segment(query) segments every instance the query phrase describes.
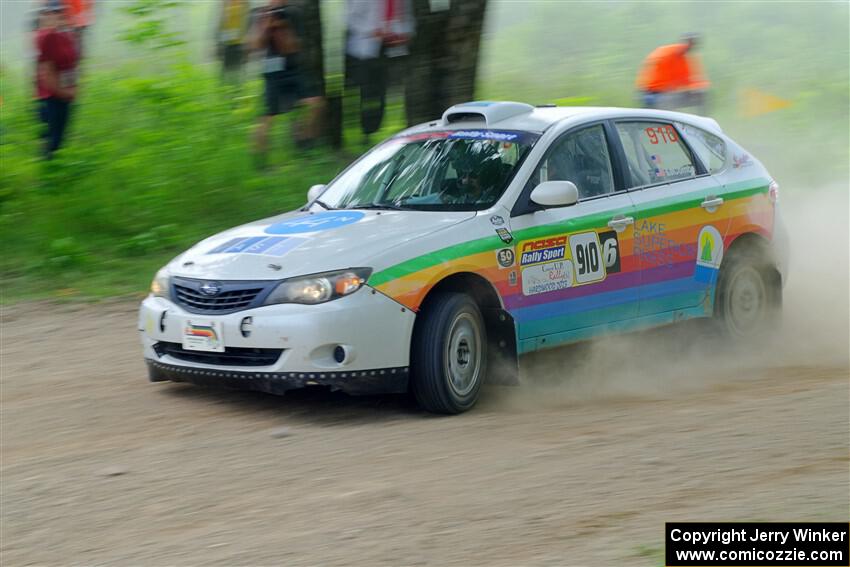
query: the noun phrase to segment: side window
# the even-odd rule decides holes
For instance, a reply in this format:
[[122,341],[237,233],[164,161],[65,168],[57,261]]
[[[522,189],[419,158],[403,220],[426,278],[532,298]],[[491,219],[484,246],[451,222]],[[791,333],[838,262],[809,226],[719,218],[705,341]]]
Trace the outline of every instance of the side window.
[[626,155],[631,180],[630,187],[636,187],[661,183],[666,183],[695,177],[696,169],[686,148],[671,124],[657,122],[618,122],[616,127]]
[[704,165],[712,174],[721,171],[726,166],[726,144],[721,138],[703,130],[687,124],[676,124],[689,143],[691,147],[698,156]]
[[571,181],[577,186],[580,200],[614,192],[614,186],[611,163],[603,125],[595,125],[567,135],[554,144],[531,177],[531,182],[534,186],[545,181]]

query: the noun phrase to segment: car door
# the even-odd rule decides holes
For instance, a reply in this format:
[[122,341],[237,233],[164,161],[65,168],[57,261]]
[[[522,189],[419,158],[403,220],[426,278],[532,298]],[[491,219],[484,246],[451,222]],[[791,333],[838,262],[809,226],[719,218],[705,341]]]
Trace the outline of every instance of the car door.
[[712,294],[723,252],[723,243],[729,224],[719,186],[682,137],[680,130],[672,123],[661,120],[615,120],[615,127],[627,165],[625,169],[627,186],[636,207],[633,248],[641,274],[639,317],[682,310],[708,310],[712,303]]
[[[554,141],[534,170],[512,211],[511,228],[516,235],[515,254],[520,288],[509,307],[516,322],[521,352],[591,336],[602,326],[636,317],[638,309],[638,288],[640,275],[630,253],[634,218],[634,207],[624,184],[612,143],[616,134],[609,123],[602,122],[569,130]],[[545,208],[530,202],[530,192],[540,183],[553,180],[572,181],[579,190],[579,201],[572,206]]]

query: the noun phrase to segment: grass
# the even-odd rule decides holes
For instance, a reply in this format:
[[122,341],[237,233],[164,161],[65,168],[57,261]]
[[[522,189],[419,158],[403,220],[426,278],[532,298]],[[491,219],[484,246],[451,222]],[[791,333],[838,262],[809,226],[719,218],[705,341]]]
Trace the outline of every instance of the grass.
[[653,545],[636,545],[633,551],[634,556],[646,559],[657,565],[662,566],[665,564],[664,550],[662,547]]
[[[50,163],[39,159],[38,128],[30,102],[23,91],[3,88],[4,105],[0,117],[0,226],[6,245],[0,263],[3,302],[46,297],[96,297],[143,292],[157,268],[188,246],[224,228],[291,210],[304,203],[308,186],[328,181],[367,147],[353,123],[345,134],[349,142],[341,153],[324,148],[301,152],[295,150],[290,131],[291,122],[302,117],[282,117],[273,132],[269,168],[257,171],[252,158],[250,138],[259,109],[260,81],[248,82],[237,97],[220,84],[210,67],[180,66],[163,74],[147,78],[142,70],[129,68],[86,74],[81,89],[84,95],[75,111],[68,145]],[[402,127],[400,107],[391,107],[380,138]]]

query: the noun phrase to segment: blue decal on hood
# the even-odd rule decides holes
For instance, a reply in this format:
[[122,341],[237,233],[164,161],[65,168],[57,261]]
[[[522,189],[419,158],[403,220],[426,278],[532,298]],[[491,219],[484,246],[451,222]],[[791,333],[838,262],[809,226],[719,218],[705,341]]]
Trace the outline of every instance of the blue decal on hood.
[[259,254],[273,256],[282,256],[305,241],[304,239],[275,236],[266,237],[262,236],[256,237],[240,237],[232,239],[210,250],[207,254],[239,253],[246,254]]
[[207,254],[214,254],[223,253],[231,247],[247,239],[248,238],[243,237],[241,238],[235,238],[225,242],[207,252]]
[[297,217],[271,225],[264,230],[269,234],[292,234],[316,232],[338,228],[346,225],[355,223],[364,217],[365,213],[358,211],[331,211]]
[[260,236],[256,237],[248,237],[232,243],[233,244],[222,252],[229,253],[239,253],[245,251],[250,247],[262,241],[265,237]]

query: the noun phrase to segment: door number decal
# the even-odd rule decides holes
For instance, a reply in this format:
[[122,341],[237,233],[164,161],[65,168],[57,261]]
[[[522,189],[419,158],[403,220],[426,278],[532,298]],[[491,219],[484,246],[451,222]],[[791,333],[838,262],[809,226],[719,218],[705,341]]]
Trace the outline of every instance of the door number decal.
[[517,251],[523,285],[523,294],[529,296],[564,289],[575,286],[603,281],[607,275],[620,272],[621,267],[618,234],[611,229],[603,232],[589,231],[571,234],[554,235],[521,242]]

